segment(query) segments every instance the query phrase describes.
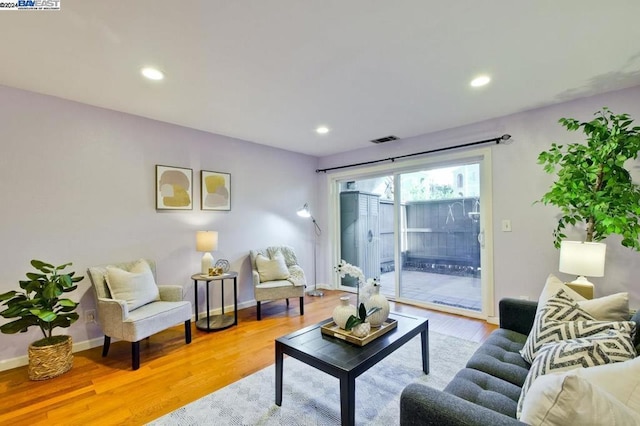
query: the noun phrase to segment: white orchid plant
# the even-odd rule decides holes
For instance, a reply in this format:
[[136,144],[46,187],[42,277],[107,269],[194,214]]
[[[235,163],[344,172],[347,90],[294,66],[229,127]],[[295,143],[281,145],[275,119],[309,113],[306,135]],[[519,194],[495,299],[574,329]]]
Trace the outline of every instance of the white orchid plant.
[[351,315],[347,321],[345,328],[347,331],[359,324],[364,323],[367,317],[381,309],[380,307],[374,307],[367,311],[363,303],[360,302],[360,287],[362,283],[366,283],[365,292],[365,301],[371,296],[374,286],[380,286],[380,282],[377,277],[373,278],[365,279],[362,269],[349,263],[342,259],[338,265],[334,268],[341,278],[343,278],[348,275],[356,279],[357,283],[356,287],[357,291],[356,309],[358,316]]

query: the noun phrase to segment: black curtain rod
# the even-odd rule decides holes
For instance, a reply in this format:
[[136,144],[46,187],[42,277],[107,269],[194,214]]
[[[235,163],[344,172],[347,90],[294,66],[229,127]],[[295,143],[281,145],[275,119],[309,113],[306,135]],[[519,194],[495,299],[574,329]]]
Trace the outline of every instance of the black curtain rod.
[[316,169],[316,173],[325,173],[328,171],[353,167],[378,163],[388,161],[394,162],[395,160],[410,157],[445,151],[466,147],[482,144],[493,142],[499,144],[503,141],[508,141],[512,136],[508,134],[503,134],[502,136],[494,138],[448,147],[435,149],[432,150],[392,157],[384,159],[369,161],[322,169]]

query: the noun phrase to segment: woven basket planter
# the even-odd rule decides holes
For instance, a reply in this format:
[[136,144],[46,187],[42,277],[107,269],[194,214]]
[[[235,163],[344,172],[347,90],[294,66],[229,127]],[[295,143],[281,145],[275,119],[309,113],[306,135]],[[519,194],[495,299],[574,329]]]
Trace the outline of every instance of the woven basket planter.
[[71,336],[55,336],[60,338],[60,342],[48,345],[42,345],[40,341],[35,342],[30,345],[28,349],[29,362],[28,369],[29,380],[44,380],[56,377],[70,370],[73,364],[72,344],[72,340]]

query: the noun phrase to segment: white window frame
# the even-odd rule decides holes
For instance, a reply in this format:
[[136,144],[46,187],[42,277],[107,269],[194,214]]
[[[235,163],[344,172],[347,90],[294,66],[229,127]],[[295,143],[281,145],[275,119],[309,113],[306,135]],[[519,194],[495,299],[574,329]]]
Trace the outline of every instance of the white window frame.
[[[478,313],[471,311],[440,305],[435,306],[430,304],[425,307],[434,308],[443,311],[478,318],[485,319],[495,317],[494,306],[493,250],[492,187],[492,177],[491,148],[481,148],[471,150],[433,155],[381,164],[349,170],[327,172],[326,183],[328,190],[328,226],[330,247],[324,252],[329,256],[328,261],[332,268],[329,275],[332,288],[348,291],[353,289],[341,287],[337,275],[333,271],[333,266],[338,264],[340,260],[340,242],[339,182],[365,179],[385,175],[392,175],[433,168],[445,167],[449,165],[458,165],[465,162],[480,162],[480,186],[481,202],[480,206],[481,228],[479,239],[481,239],[482,291],[482,311]],[[400,208],[398,204],[394,216],[394,226],[397,230]],[[399,249],[395,248],[396,264],[398,264]],[[398,297],[397,302],[409,302]],[[396,241],[396,246],[400,244],[399,235]],[[399,282],[396,275],[396,286]],[[409,303],[416,304],[415,300]]]

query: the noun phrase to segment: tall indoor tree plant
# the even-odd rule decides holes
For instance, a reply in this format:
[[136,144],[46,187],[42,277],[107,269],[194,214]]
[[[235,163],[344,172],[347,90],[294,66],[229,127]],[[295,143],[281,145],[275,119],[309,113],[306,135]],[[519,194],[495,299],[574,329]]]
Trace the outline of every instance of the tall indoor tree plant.
[[581,122],[572,118],[562,118],[558,121],[569,131],[582,130],[586,138],[586,143],[575,143],[564,145],[553,143],[550,149],[539,154],[538,163],[543,165],[546,172],[552,174],[557,172],[557,179],[540,200],[543,204],[552,204],[561,209],[561,215],[554,233],[554,245],[560,248],[561,241],[566,238],[565,227],[584,223],[586,232],[584,242],[600,241],[612,234],[622,235],[622,245],[640,251],[640,187],[632,181],[631,174],[627,168],[629,160],[636,160],[640,149],[640,126],[632,126],[633,120],[626,114],[616,115],[606,107],[594,114],[595,118],[588,122]]
[[77,288],[76,283],[82,280],[82,276],[75,277],[75,272],[63,272],[71,263],[56,266],[39,260],[32,260],[31,265],[39,272],[26,272],[27,280],[18,281],[21,291],[13,290],[0,295],[0,300],[6,308],[0,312],[0,316],[13,320],[0,326],[0,332],[8,334],[23,333],[33,326],[39,327],[44,337],[32,343],[29,347],[29,377],[33,380],[39,380],[51,378],[68,371],[72,365],[72,344],[71,337],[67,335],[54,336],[53,331],[56,327],[67,328],[78,319],[78,315],[75,311],[79,303],[66,298],[65,294],[73,291]]

